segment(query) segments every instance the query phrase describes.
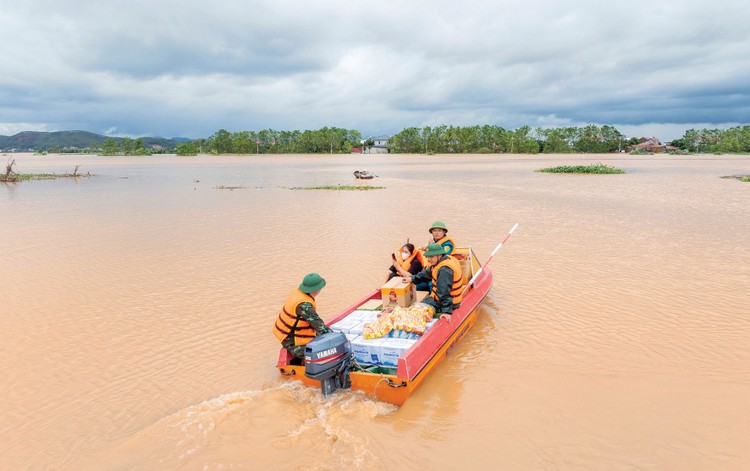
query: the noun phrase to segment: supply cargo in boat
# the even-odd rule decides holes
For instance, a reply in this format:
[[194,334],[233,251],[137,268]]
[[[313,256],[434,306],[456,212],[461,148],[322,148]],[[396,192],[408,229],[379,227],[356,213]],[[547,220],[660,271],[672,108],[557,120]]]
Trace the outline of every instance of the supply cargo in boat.
[[[281,348],[277,366],[281,375],[299,380],[308,385],[319,387],[327,394],[339,388],[352,388],[374,395],[380,399],[398,405],[403,404],[410,395],[445,357],[450,349],[466,334],[476,321],[480,304],[492,288],[492,274],[485,264],[483,268],[471,249],[457,247],[452,254],[462,265],[464,293],[460,307],[452,312],[451,320],[420,318],[424,310],[415,300],[425,294],[418,295],[412,283],[395,278],[381,288],[370,293],[326,323],[335,331],[318,337],[307,345],[305,364],[293,364],[293,358],[286,349]],[[373,337],[373,326],[385,324],[377,334]]]

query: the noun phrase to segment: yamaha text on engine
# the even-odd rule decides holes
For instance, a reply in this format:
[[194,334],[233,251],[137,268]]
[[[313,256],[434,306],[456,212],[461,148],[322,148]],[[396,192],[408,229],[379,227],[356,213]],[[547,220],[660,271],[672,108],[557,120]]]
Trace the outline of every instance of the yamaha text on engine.
[[306,345],[305,352],[305,375],[309,377],[320,381],[323,395],[326,396],[332,393],[337,389],[349,388],[351,384],[349,374],[352,362],[351,346],[345,335],[338,332],[330,332],[319,336]]

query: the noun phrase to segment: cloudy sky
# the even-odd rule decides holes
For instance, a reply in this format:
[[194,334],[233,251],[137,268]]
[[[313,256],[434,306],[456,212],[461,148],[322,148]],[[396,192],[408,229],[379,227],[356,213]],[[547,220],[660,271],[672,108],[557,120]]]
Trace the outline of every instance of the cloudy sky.
[[522,126],[545,127],[612,124],[628,136],[656,135],[667,141],[679,137],[690,127],[727,127],[750,122],[750,3],[746,0],[638,0],[607,2],[598,0],[376,1],[336,0],[312,1],[181,1],[0,0],[0,135],[26,131],[83,130],[117,136],[206,137],[223,128],[232,132],[259,129],[299,130],[333,126],[359,130],[364,135],[393,134],[409,126],[493,124],[512,129]]

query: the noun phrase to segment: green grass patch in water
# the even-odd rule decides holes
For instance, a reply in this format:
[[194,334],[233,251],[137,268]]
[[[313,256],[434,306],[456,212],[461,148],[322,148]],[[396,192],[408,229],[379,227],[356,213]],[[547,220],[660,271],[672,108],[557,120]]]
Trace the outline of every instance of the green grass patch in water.
[[358,185],[324,185],[322,186],[293,187],[288,189],[297,190],[332,190],[355,191],[364,191],[380,189],[386,189],[382,186]]
[[562,166],[545,168],[537,170],[537,172],[548,173],[567,173],[590,174],[624,174],[626,171],[614,167],[598,163],[598,164],[583,166],[584,165],[574,166]]
[[4,175],[0,175],[0,182],[16,182],[36,180],[51,180],[61,178],[69,178],[90,177],[95,175],[89,173],[85,174],[49,174],[46,173],[42,174],[12,174],[7,177]]
[[729,176],[724,176],[720,178],[727,179],[736,179],[742,182],[750,182],[750,175],[733,175]]
[[16,176],[18,177],[18,181],[41,180],[46,180],[55,179],[59,177],[54,174],[20,174]]

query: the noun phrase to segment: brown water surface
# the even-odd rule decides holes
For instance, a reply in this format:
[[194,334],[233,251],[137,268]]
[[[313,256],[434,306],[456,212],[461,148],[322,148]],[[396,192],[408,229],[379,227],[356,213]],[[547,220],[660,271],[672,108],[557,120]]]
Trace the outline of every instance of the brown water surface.
[[[749,157],[577,156],[330,156],[105,158],[15,155],[18,172],[71,172],[75,164],[97,176],[75,180],[37,181],[0,185],[0,469],[405,469],[748,469],[750,457],[750,184],[718,177],[750,173]],[[520,227],[491,264],[496,280],[475,327],[401,409],[349,390],[325,401],[317,390],[278,378],[275,366],[279,345],[269,331],[280,306],[305,273],[316,270],[329,281],[317,301],[324,318],[332,316],[383,282],[390,254],[408,237],[422,246],[432,220],[442,219],[460,244],[471,245],[484,260],[516,221]],[[600,162],[626,169],[625,175],[575,175],[534,173],[544,166]],[[290,190],[290,186],[372,184],[387,188],[361,192]],[[380,176],[369,182],[355,182],[352,171],[366,169]]]

